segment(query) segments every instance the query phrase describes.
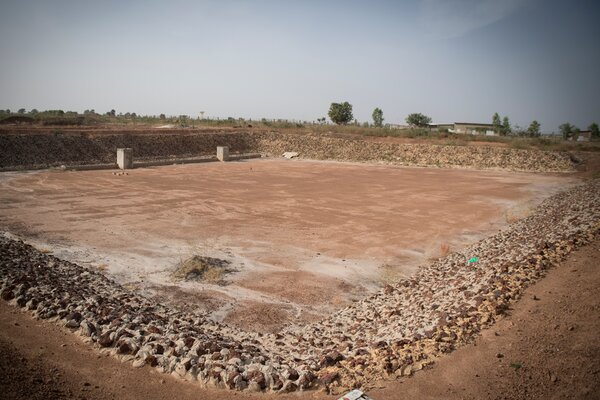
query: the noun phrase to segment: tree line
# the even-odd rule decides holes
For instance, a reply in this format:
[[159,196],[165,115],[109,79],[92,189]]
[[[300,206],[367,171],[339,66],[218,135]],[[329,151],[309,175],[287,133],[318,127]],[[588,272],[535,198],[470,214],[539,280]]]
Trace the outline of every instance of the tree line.
[[[573,139],[577,139],[581,131],[580,129],[567,122],[560,125],[559,128],[561,134],[564,140]],[[600,132],[599,125],[594,122],[589,125],[587,129],[591,132],[592,137],[596,138],[600,137]]]
[[[353,115],[353,108],[351,104],[347,102],[337,103],[333,102],[330,106],[328,113],[330,120],[337,125],[346,125],[352,122],[353,120],[357,123]],[[406,121],[411,127],[427,127],[431,122],[431,118],[420,113],[412,113],[407,116]],[[378,127],[383,127],[383,120],[384,122],[383,111],[377,106],[372,113],[373,126]],[[320,122],[325,122],[325,117],[316,120]]]
[[[497,112],[492,115],[492,122],[493,130],[501,136],[510,136],[537,137],[541,136],[541,125],[537,120],[533,120],[526,129],[516,125],[513,127],[508,116],[501,117]],[[330,120],[334,123],[340,125],[346,125],[352,122],[353,118],[353,108],[351,104],[347,102],[337,103],[333,102],[330,106],[328,113]],[[410,127],[421,128],[427,127],[431,122],[431,118],[421,113],[410,113],[405,120]],[[580,133],[579,129],[569,123],[564,123],[559,126],[559,130],[565,140],[575,137]],[[382,110],[377,106],[372,113],[373,126],[382,128],[384,119]],[[588,126],[588,130],[591,131],[592,137],[599,138],[600,134],[598,124],[594,122]],[[316,120],[321,123],[324,123],[326,119],[323,117]]]
[[[541,135],[541,125],[537,120],[533,120],[527,128],[522,128],[517,125],[513,127],[508,116],[501,117],[497,112],[492,115],[493,130],[502,136],[514,135],[514,136],[537,137]],[[353,115],[353,107],[348,101],[338,103],[331,103],[328,113],[330,120],[334,123],[340,125],[347,125],[353,121],[358,126],[358,122]],[[114,108],[104,113],[98,113],[93,109],[85,109],[82,116],[96,116],[133,119],[140,118],[176,119],[178,121],[187,121],[190,117],[186,115],[181,115],[177,117],[167,117],[164,113],[152,117],[139,115],[134,112],[117,113]],[[76,116],[82,115],[75,111],[51,110],[39,111],[35,108],[28,111],[24,108],[19,108],[16,113],[17,115],[41,118],[48,117]],[[433,121],[430,117],[421,113],[411,113],[405,119],[406,123],[412,128],[425,128]],[[582,130],[567,122],[559,126],[560,133],[565,140],[577,138]],[[384,127],[384,118],[382,108],[376,107],[371,114],[373,127]],[[593,138],[600,138],[599,125],[594,122],[587,127]],[[15,114],[9,109],[0,109],[0,117],[9,116]],[[326,123],[326,117],[316,119],[318,123]],[[368,122],[363,126],[369,126]],[[235,118],[228,118],[229,121]]]

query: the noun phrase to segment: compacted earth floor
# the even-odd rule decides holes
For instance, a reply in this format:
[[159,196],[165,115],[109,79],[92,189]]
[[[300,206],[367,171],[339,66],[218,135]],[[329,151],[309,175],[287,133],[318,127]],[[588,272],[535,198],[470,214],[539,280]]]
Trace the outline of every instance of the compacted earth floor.
[[[600,299],[597,294],[600,286],[600,269],[597,261],[600,257],[600,240],[571,253],[565,262],[549,271],[546,277],[528,289],[523,296],[504,317],[470,344],[438,360],[431,368],[399,381],[384,382],[368,393],[374,400],[412,399],[600,399]],[[275,399],[298,399],[299,394],[285,395],[252,394],[202,389],[195,384],[181,381],[147,367],[136,369],[111,357],[102,356],[67,330],[49,321],[38,321],[2,301],[0,309],[0,399],[162,399],[166,398],[223,400],[232,398]],[[319,392],[307,392],[299,397],[317,399],[336,398]]]
[[[543,199],[577,180],[570,174],[538,174],[426,168],[405,168],[380,165],[271,159],[239,162],[180,165],[130,170],[123,174],[111,170],[14,172],[0,174],[0,227],[55,255],[87,267],[101,269],[126,286],[167,302],[211,313],[213,318],[248,330],[277,332],[284,324],[313,322],[381,287],[384,283],[411,275],[419,265],[495,232],[509,222],[524,216]],[[202,260],[210,259],[224,268],[204,273],[177,273],[181,265],[195,256]]]

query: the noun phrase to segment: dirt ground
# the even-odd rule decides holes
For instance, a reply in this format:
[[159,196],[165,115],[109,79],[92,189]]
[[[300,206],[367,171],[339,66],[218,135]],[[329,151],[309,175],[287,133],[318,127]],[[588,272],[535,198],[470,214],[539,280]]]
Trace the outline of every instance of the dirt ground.
[[[507,315],[479,337],[473,344],[464,347],[441,359],[428,370],[420,371],[414,376],[400,381],[382,383],[380,388],[367,393],[375,400],[432,399],[600,399],[600,343],[597,338],[600,327],[600,299],[596,293],[600,284],[600,272],[597,261],[600,256],[600,240],[572,253],[567,261],[550,271],[547,277],[528,289]],[[135,369],[110,357],[102,356],[71,333],[51,322],[35,320],[4,302],[0,303],[0,399],[85,399],[96,400],[119,399],[201,399],[221,400],[234,398],[245,399],[295,399],[302,398],[327,399],[336,398],[319,392],[310,392],[300,395],[262,395],[202,389],[197,385],[157,373],[147,367]]]
[[[525,216],[539,200],[576,181],[572,176],[443,169],[406,168],[360,164],[287,160],[254,160],[242,162],[195,164],[129,170],[126,175],[114,175],[113,171],[57,171],[4,173],[0,175],[0,226],[63,258],[106,271],[127,286],[166,301],[212,313],[213,318],[247,329],[262,331],[278,331],[283,325],[315,320],[375,290],[385,282],[411,275],[420,264],[492,233],[510,221]],[[217,258],[231,262],[220,283],[174,280],[173,273],[179,264],[194,255]]]

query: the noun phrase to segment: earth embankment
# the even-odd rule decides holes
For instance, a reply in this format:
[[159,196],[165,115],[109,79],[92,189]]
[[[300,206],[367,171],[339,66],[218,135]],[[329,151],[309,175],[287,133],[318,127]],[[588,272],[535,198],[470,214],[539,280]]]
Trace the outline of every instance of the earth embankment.
[[388,143],[352,138],[337,138],[311,134],[294,134],[274,132],[200,132],[188,131],[175,133],[166,130],[147,132],[140,131],[126,132],[113,131],[105,132],[95,132],[77,131],[45,133],[4,133],[0,135],[0,169],[19,169],[42,168],[64,165],[114,164],[116,160],[116,148],[131,147],[137,160],[157,160],[186,158],[213,155],[217,146],[229,146],[231,153],[248,153],[255,152],[270,156],[279,156],[286,151],[297,151],[300,157],[308,159],[383,163],[412,166],[430,166],[450,168],[496,169],[516,171],[545,172],[570,172],[574,170],[573,159],[568,152],[545,151],[533,149],[519,149],[488,146],[463,146],[422,143]]

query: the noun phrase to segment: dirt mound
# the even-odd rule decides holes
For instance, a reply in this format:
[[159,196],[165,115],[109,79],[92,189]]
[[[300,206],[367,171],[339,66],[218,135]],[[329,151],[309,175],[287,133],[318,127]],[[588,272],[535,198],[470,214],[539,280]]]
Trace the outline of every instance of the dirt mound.
[[201,256],[195,255],[181,263],[172,274],[174,278],[189,281],[200,281],[210,283],[223,285],[226,283],[224,279],[227,274],[234,272],[230,265],[229,261],[211,257]]

